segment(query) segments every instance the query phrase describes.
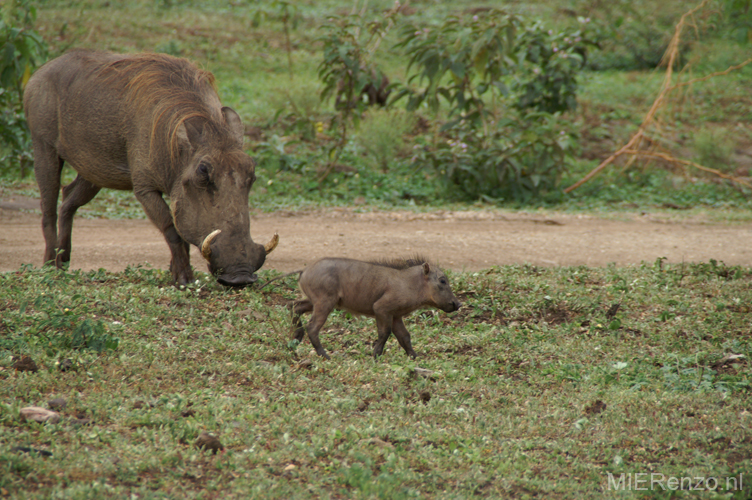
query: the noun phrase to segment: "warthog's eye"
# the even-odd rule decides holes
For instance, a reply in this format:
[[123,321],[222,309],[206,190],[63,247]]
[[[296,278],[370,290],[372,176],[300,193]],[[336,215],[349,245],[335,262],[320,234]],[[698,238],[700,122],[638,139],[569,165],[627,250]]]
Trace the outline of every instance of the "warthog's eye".
[[200,176],[208,178],[210,168],[208,163],[202,161],[199,165],[197,169],[198,173]]
[[445,285],[449,284],[448,283],[446,279],[444,278],[442,278],[439,280],[440,284]]

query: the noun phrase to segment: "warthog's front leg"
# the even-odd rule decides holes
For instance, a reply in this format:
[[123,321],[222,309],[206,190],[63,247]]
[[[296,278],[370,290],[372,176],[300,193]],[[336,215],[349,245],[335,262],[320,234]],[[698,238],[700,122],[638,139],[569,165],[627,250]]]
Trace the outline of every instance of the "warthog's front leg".
[[392,328],[393,332],[399,343],[408,355],[414,358],[418,357],[417,356],[412,347],[410,334],[404,325],[402,317],[395,317],[392,323]]
[[174,281],[181,286],[193,281],[193,273],[190,265],[189,244],[180,236],[175,227],[172,215],[160,192],[156,191],[139,189],[134,186],[134,192],[151,221],[157,226],[163,234],[171,252],[170,270]]
[[318,355],[319,355],[327,359],[330,359],[319,339],[319,333],[331,312],[335,307],[335,303],[328,301],[326,302],[320,302],[313,304],[313,311],[311,319],[306,329],[310,340]]

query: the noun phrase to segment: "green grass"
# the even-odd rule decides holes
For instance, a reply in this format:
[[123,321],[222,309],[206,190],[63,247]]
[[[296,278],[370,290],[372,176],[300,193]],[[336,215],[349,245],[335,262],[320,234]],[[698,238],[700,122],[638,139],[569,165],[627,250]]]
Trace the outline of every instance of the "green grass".
[[[84,273],[28,268],[0,275],[0,427],[0,489],[7,498],[213,498],[464,498],[474,495],[491,497],[606,498],[624,496],[608,489],[608,474],[655,472],[668,476],[734,477],[749,472],[752,434],[745,422],[750,416],[750,269],[712,263],[669,266],[658,263],[631,267],[541,269],[529,266],[506,266],[471,274],[452,273],[453,288],[466,306],[453,316],[430,311],[414,314],[407,324],[420,357],[412,362],[392,338],[379,361],[370,356],[375,327],[372,320],[333,314],[321,340],[333,355],[331,362],[316,357],[307,341],[300,345],[289,342],[290,319],[285,303],[294,296],[291,278],[265,292],[223,290],[202,273],[187,290],[171,287],[165,271],[131,267],[120,275],[103,271]],[[68,349],[59,341],[85,320],[104,325],[98,334],[120,339],[116,350]],[[60,425],[20,422],[21,407],[41,405],[59,395],[69,400]],[[192,446],[201,431],[216,433],[226,449],[216,457]],[[10,355],[30,355],[41,368],[37,373],[14,371]],[[10,451],[19,445],[52,452],[52,457]],[[434,371],[432,379],[414,376],[415,366]],[[73,361],[73,369],[62,373],[58,367],[65,358]],[[75,416],[92,419],[91,426],[70,423]],[[617,302],[621,307],[612,319],[605,312]],[[746,356],[721,365],[728,353]],[[314,362],[308,369],[298,365],[306,357]]]

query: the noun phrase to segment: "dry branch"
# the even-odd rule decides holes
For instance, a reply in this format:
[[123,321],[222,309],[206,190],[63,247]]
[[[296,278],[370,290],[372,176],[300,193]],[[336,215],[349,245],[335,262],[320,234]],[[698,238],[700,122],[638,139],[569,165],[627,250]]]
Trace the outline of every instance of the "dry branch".
[[703,0],[698,6],[685,13],[680,19],[675,28],[675,32],[661,61],[661,65],[666,64],[666,72],[660,92],[647,113],[638,130],[626,144],[610,156],[581,179],[563,191],[569,193],[597,175],[601,171],[619,157],[626,154],[635,158],[639,156],[652,156],[679,164],[691,166],[729,180],[752,187],[749,183],[736,177],[724,174],[717,170],[702,166],[690,161],[678,159],[666,154],[640,150],[641,139],[650,139],[645,136],[647,128],[654,122],[656,114],[664,103],[667,96],[673,90],[699,82],[707,80],[713,77],[725,75],[752,63],[752,58],[740,64],[730,67],[723,71],[712,73],[705,76],[672,85],[673,68],[679,51],[679,45],[681,38],[681,33],[686,24],[686,20],[705,7],[711,0]]

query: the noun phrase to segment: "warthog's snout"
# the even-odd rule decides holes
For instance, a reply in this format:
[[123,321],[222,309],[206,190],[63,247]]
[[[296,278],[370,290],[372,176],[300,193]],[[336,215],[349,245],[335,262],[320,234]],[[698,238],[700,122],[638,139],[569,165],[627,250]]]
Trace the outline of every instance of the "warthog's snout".
[[225,286],[240,287],[247,286],[257,281],[258,277],[256,274],[246,273],[228,273],[217,276],[217,281],[221,284]]
[[454,300],[443,308],[444,312],[450,313],[451,312],[457,311],[462,305],[460,301],[458,300]]

